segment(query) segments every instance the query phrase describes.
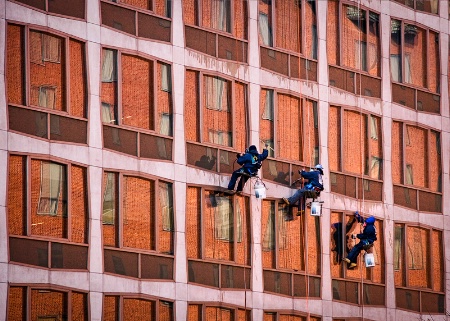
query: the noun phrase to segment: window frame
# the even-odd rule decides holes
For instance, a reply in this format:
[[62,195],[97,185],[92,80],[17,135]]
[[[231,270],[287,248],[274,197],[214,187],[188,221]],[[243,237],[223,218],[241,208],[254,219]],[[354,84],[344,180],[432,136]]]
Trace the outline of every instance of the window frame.
[[[82,68],[87,72],[87,64],[86,60],[87,54],[87,44],[85,40],[72,35],[66,34],[54,29],[50,31],[39,26],[13,22],[8,22],[7,25],[16,26],[21,28],[21,35],[24,37],[21,49],[24,60],[23,65],[22,83],[23,87],[22,92],[24,105],[13,103],[6,101],[7,105],[19,106],[28,109],[43,111],[49,115],[54,114],[87,121],[88,106],[87,101],[87,84],[85,79],[83,85],[85,90],[84,105],[84,117],[74,116],[71,111],[70,96],[68,89],[71,88],[70,79],[70,64],[68,63],[70,55],[70,44],[72,40],[83,44],[82,53]],[[45,66],[45,62],[60,64],[62,69],[61,72],[64,76],[64,85],[60,91],[64,95],[62,99],[64,106],[61,107],[61,110],[55,109],[55,101],[53,107],[48,107],[31,104],[32,90],[37,90],[38,95],[42,89],[55,89],[55,95],[58,90],[56,86],[49,84],[42,84],[33,88],[29,75],[31,67],[31,63],[40,64],[32,59],[31,39],[30,35],[32,32],[39,33],[42,40],[40,54],[42,60],[40,65]],[[42,39],[48,39],[50,38],[57,38],[61,40],[58,46],[58,51],[59,61],[54,61],[51,59],[44,59],[44,42]],[[7,27],[5,32],[7,34]]]
[[[276,5],[276,1],[284,1],[282,0],[272,0],[269,9],[269,13],[267,14],[259,10],[259,0],[258,1],[258,17],[257,21],[258,25],[258,32],[259,46],[266,47],[273,50],[289,53],[295,53],[295,56],[314,61],[318,61],[318,52],[317,17],[317,0],[309,1],[311,0],[295,0],[297,6],[301,8],[299,20],[300,20],[299,28],[300,32],[299,39],[299,51],[294,51],[277,46],[276,39],[277,30],[276,21],[277,14]],[[307,40],[307,23],[306,10],[302,10],[308,4],[314,1],[314,7],[312,10],[316,18],[316,24],[311,24],[311,30],[312,38],[310,46],[311,46],[312,53],[306,54],[306,41],[300,41],[303,39]],[[263,15],[267,17],[267,27],[269,39],[268,38],[268,45],[261,41],[261,21],[260,17]]]
[[[433,232],[438,232],[442,240],[444,236],[444,230],[427,225],[420,224],[412,222],[399,221],[395,221],[393,225],[393,230],[400,229],[399,237],[401,244],[399,244],[398,254],[394,249],[393,258],[393,266],[394,274],[401,273],[400,275],[399,282],[394,276],[395,282],[395,290],[410,290],[419,293],[419,298],[425,293],[444,295],[444,302],[447,295],[445,291],[445,279],[442,275],[445,262],[445,242],[442,243],[442,247],[440,248],[441,256],[439,260],[442,265],[439,270],[441,273],[440,279],[441,279],[443,291],[435,290],[433,288],[435,281],[433,270],[433,266],[437,263],[431,258],[437,254],[433,252],[432,240],[433,238]],[[411,229],[419,229],[427,233],[427,244],[424,245],[421,241],[419,243],[425,246],[429,246],[426,261],[426,268],[427,273],[425,277],[427,281],[427,286],[410,285],[410,270],[423,270],[424,266],[411,266],[411,257],[407,240]],[[419,312],[429,313],[425,308],[424,312],[423,300],[419,299]],[[398,239],[396,234],[396,237],[393,241],[393,247],[396,248],[396,243]],[[399,265],[396,269],[396,256],[399,256]],[[398,307],[396,301],[396,308],[399,309],[410,310],[408,308]],[[422,254],[422,265],[423,263],[423,252]],[[396,283],[398,282],[402,283],[399,285]],[[442,313],[446,312],[444,306],[444,310]],[[415,237],[414,238],[414,242],[416,242]],[[412,311],[416,311],[414,308]]]
[[[377,304],[371,305],[363,302],[366,300],[364,286],[374,286],[384,289],[384,306],[386,306],[386,296],[387,282],[385,269],[387,265],[385,255],[382,255],[385,250],[385,245],[384,241],[385,235],[384,229],[385,221],[377,216],[376,220],[379,224],[380,230],[376,226],[377,232],[377,241],[380,245],[380,249],[382,253],[378,253],[374,246],[370,251],[375,255],[375,261],[380,267],[381,281],[375,276],[373,271],[374,267],[364,267],[365,263],[363,257],[366,252],[363,249],[358,256],[358,265],[364,265],[354,270],[348,270],[345,262],[340,262],[333,259],[334,256],[339,256],[338,249],[340,247],[342,251],[342,258],[346,257],[349,241],[354,247],[359,241],[358,239],[354,240],[349,235],[361,233],[362,229],[362,223],[359,223],[354,217],[354,212],[331,209],[333,217],[338,215],[338,222],[332,223],[332,229],[329,234],[342,232],[342,235],[336,234],[337,238],[331,235],[330,240],[330,267],[337,266],[339,276],[334,276],[334,269],[331,273],[331,279],[332,283],[336,282],[356,285],[357,289],[357,295],[356,299],[358,305],[381,306]],[[335,299],[333,294],[333,301],[341,301],[347,303],[356,303],[343,299]],[[362,217],[366,217],[370,214],[364,214],[360,213]],[[336,241],[342,240],[342,244],[336,244]],[[338,229],[335,224],[339,224],[342,226]],[[332,245],[336,246],[333,249]]]
[[[340,161],[338,165],[338,170],[333,172],[340,174],[362,178],[365,180],[383,182],[383,177],[384,173],[383,168],[383,163],[384,159],[382,154],[378,156],[373,156],[369,158],[369,147],[364,146],[364,150],[365,152],[363,156],[364,161],[364,165],[362,169],[362,173],[356,174],[346,170],[344,164],[346,157],[350,157],[352,155],[346,155],[344,148],[342,147],[345,143],[346,135],[344,135],[345,129],[344,123],[345,119],[345,113],[348,112],[352,113],[353,112],[359,113],[359,117],[364,117],[364,120],[359,121],[363,123],[360,127],[366,133],[364,145],[367,145],[371,141],[380,141],[383,137],[383,129],[382,116],[362,110],[358,108],[354,107],[331,104],[329,106],[338,109],[338,121],[337,127],[339,133],[338,138],[338,144],[341,148],[338,157]],[[379,172],[378,178],[373,178],[369,175],[370,171],[369,162],[371,165],[374,158],[376,158],[380,161]],[[376,125],[376,139],[372,130],[374,125],[374,120]],[[380,126],[378,126],[378,122],[376,120],[380,120]],[[382,148],[379,152],[382,153]]]
[[120,292],[118,293],[102,292],[102,318],[104,318],[105,310],[105,301],[106,297],[114,297],[116,301],[115,312],[119,320],[124,320],[124,312],[125,314],[124,301],[127,300],[140,300],[148,302],[151,302],[155,304],[154,316],[156,316],[156,320],[162,319],[159,313],[159,309],[160,305],[170,305],[172,310],[172,316],[175,317],[175,301],[164,299],[160,297],[153,296],[144,294],[124,293]]
[[[41,167],[43,163],[57,164],[63,166],[63,172],[65,172],[64,188],[66,195],[66,206],[64,218],[66,219],[67,237],[63,238],[58,238],[50,236],[43,237],[46,239],[58,240],[62,243],[72,242],[70,223],[73,214],[71,208],[72,197],[70,195],[72,188],[72,179],[71,170],[72,166],[80,167],[85,169],[88,175],[88,167],[84,164],[74,162],[52,157],[43,157],[35,154],[19,153],[9,153],[8,157],[16,156],[24,158],[25,173],[24,174],[24,180],[26,184],[24,197],[27,204],[26,211],[24,214],[26,225],[23,237],[32,238],[42,238],[42,236],[32,234],[31,231],[31,179],[31,161],[37,161],[41,162]],[[89,239],[89,230],[86,224],[85,229],[86,234],[85,239]],[[90,216],[89,207],[84,215],[88,218]],[[35,212],[39,215],[54,216],[57,216],[53,215]],[[83,243],[72,243],[78,245],[87,244],[87,241]],[[21,235],[10,234],[8,233],[9,236],[19,236]],[[39,196],[36,205],[39,205]]]
[[[173,136],[165,136],[164,134],[157,131],[158,125],[158,114],[162,115],[168,114],[164,112],[159,113],[158,106],[158,88],[162,83],[162,77],[158,80],[158,67],[161,66],[162,70],[170,71],[170,76],[167,78],[172,82],[173,78],[173,69],[171,64],[155,57],[130,51],[122,48],[118,48],[102,46],[102,58],[101,65],[104,66],[104,52],[113,51],[113,64],[112,79],[105,79],[105,82],[101,77],[101,84],[106,83],[113,83],[116,92],[116,96],[114,99],[116,104],[113,105],[107,102],[103,101],[101,96],[101,104],[109,104],[114,107],[115,117],[113,124],[111,119],[109,124],[102,121],[102,125],[107,125],[113,127],[117,127],[125,129],[130,129],[136,132],[149,133],[152,135],[170,138]],[[138,59],[144,60],[148,62],[153,70],[153,74],[151,75],[152,91],[152,98],[150,102],[149,109],[150,115],[153,119],[152,125],[153,129],[149,129],[123,124],[123,101],[122,97],[123,89],[122,83],[123,73],[122,59],[120,58],[124,55]],[[172,105],[171,115],[173,116],[173,101],[172,88],[173,84],[169,83],[167,88],[161,88],[161,91],[170,94],[170,98]],[[173,133],[173,123],[171,121],[169,133]],[[103,74],[102,69],[99,73]],[[169,66],[170,68],[164,67],[165,66]],[[101,113],[101,119],[103,117]]]
[[[26,305],[23,309],[23,313],[26,319],[31,319],[32,303],[32,291],[35,290],[46,292],[58,292],[63,293],[67,298],[61,302],[61,308],[64,308],[66,302],[66,309],[65,309],[67,320],[73,320],[73,298],[72,293],[80,294],[84,295],[85,311],[86,320],[89,320],[90,310],[91,310],[88,297],[89,293],[84,290],[80,289],[71,288],[63,286],[48,284],[31,284],[13,283],[9,283],[7,290],[7,301],[6,306],[9,311],[10,304],[9,300],[10,288],[22,288],[24,291]],[[40,317],[46,318],[42,320],[48,320],[46,319],[52,315],[40,316]],[[55,320],[60,320],[58,316],[56,316]],[[72,312],[72,315],[69,315],[69,312]]]
[[[159,222],[164,226],[163,211],[160,200],[161,194],[160,184],[167,184],[172,192],[172,196],[171,200],[172,205],[170,211],[173,217],[169,219],[171,226],[169,232],[172,232],[172,243],[174,242],[175,234],[175,209],[174,182],[162,178],[141,173],[104,168],[102,172],[102,229],[103,231],[103,225],[113,225],[115,230],[116,235],[115,246],[107,245],[103,245],[103,249],[122,250],[135,253],[166,255],[173,257],[175,253],[169,253],[161,252],[159,248],[159,242],[158,238],[159,232]],[[153,220],[154,230],[152,231],[154,243],[154,249],[146,249],[127,247],[123,245],[124,239],[123,231],[125,222],[123,205],[124,199],[124,183],[125,177],[129,177],[148,181],[154,184],[155,189],[152,209],[151,218]],[[108,177],[110,174],[114,175],[116,185],[115,190],[114,202],[116,206],[115,214],[112,219],[106,220],[103,217],[104,207],[104,195],[106,195],[107,187],[103,182],[105,173]]]
[[[297,96],[297,93],[281,89],[264,86],[265,87],[261,87],[261,92],[266,90],[266,100],[264,104],[264,109],[263,114],[259,116],[260,120],[267,120],[273,123],[273,138],[268,140],[273,142],[272,150],[269,150],[269,159],[277,160],[305,166],[311,165],[312,161],[305,159],[305,151],[307,148],[307,142],[310,140],[311,136],[318,136],[319,131],[318,106],[318,102],[312,98],[305,96]],[[279,128],[277,124],[279,112],[278,107],[278,95],[288,96],[299,100],[299,109],[302,116],[299,120],[299,125],[301,133],[301,140],[299,143],[301,159],[294,160],[285,158],[280,158],[277,145],[279,144],[278,134]],[[320,155],[315,155],[316,151],[315,147],[320,147],[320,136],[316,146],[309,146],[312,148],[310,152],[314,157],[315,160],[320,158]],[[312,112],[313,126],[308,126],[308,119],[306,119],[305,114],[308,114]],[[271,104],[271,115],[267,117],[268,104]],[[309,110],[309,103],[311,103],[312,110]],[[268,103],[268,96],[271,101]],[[261,99],[260,101],[260,109],[261,109]],[[261,110],[258,113],[261,114]]]
[[[236,145],[236,120],[238,111],[238,107],[235,99],[236,93],[236,82],[244,86],[244,110],[242,111],[245,116],[245,128],[249,128],[249,94],[249,83],[226,75],[189,67],[185,70],[196,74],[195,80],[198,86],[197,96],[196,111],[199,119],[196,130],[198,131],[198,136],[196,140],[192,140],[186,139],[186,143],[191,144],[205,146],[214,150],[230,152],[238,151]],[[232,129],[231,134],[232,146],[221,145],[209,142],[209,138],[204,136],[204,111],[205,109],[230,113],[232,120],[230,127]],[[207,107],[204,100],[206,83],[205,82],[205,77],[217,78],[226,81],[227,83],[228,110],[219,110]],[[245,148],[248,144],[249,140],[249,133],[247,129],[245,132]],[[208,132],[215,129],[208,128]],[[184,105],[184,110],[186,113],[186,105]],[[225,133],[229,135],[229,132],[222,131]]]
[[[411,67],[409,69],[408,75],[406,75],[405,64],[406,66],[406,61],[408,60],[408,65],[411,66],[411,60],[409,54],[405,53],[404,49],[406,40],[405,39],[405,31],[406,25],[415,27],[424,30],[426,34],[425,38],[426,48],[423,52],[425,56],[426,64],[428,67],[429,63],[430,50],[429,46],[430,32],[436,33],[436,35],[439,39],[440,32],[434,29],[421,24],[417,22],[412,21],[402,18],[398,18],[394,16],[390,16],[390,29],[394,21],[400,22],[400,53],[393,54],[390,48],[389,53],[390,57],[394,55],[400,57],[400,66],[401,72],[400,77],[400,81],[394,81],[392,75],[392,68],[390,65],[390,75],[391,83],[395,83],[403,86],[407,86],[412,88],[424,90],[440,96],[441,95],[439,91],[434,92],[429,89],[430,83],[430,74],[429,68],[425,68],[425,86],[416,85],[411,82],[404,79],[411,78]],[[439,57],[437,65],[438,70],[437,71],[440,75],[440,50],[439,53]],[[438,89],[440,86],[440,76],[439,78],[439,82],[437,85]],[[392,40],[392,36],[390,36],[390,43]],[[405,57],[409,57],[408,59]]]
[[[426,186],[422,187],[413,183],[413,181],[411,185],[407,183],[407,179],[408,165],[412,172],[414,170],[411,164],[410,164],[405,160],[406,146],[411,146],[411,141],[409,132],[408,127],[412,127],[416,128],[420,130],[426,131],[426,143],[424,144],[426,147],[426,151],[424,151],[424,155],[427,160],[431,159],[430,158],[431,148],[429,143],[432,136],[434,132],[440,135],[438,140],[441,145],[442,137],[442,132],[433,128],[402,120],[396,119],[392,119],[393,122],[400,124],[402,132],[402,145],[400,150],[401,156],[401,161],[403,172],[402,182],[400,184],[394,183],[394,185],[401,185],[406,187],[413,188],[419,190],[430,191],[434,193],[442,194],[442,191],[435,192],[430,189],[431,173],[431,169],[432,165],[427,162],[425,165],[426,167],[425,171],[427,179]],[[438,155],[441,155],[439,161],[440,167],[440,174],[441,180],[443,175],[442,168],[442,154],[440,152],[442,145],[437,146],[437,151]]]
[[[279,275],[284,275],[285,279],[289,279],[289,284],[284,290],[288,290],[289,293],[284,293],[281,289],[280,284],[275,284],[278,288],[273,292],[264,285],[264,292],[267,293],[275,293],[292,297],[321,297],[322,290],[318,289],[319,295],[314,295],[315,291],[312,282],[321,284],[323,271],[322,266],[321,245],[323,241],[321,236],[320,227],[320,221],[318,217],[309,215],[310,209],[306,209],[305,213],[300,216],[299,230],[293,230],[289,229],[289,218],[292,214],[293,209],[287,206],[281,201],[274,199],[267,198],[262,201],[269,205],[269,210],[266,229],[261,223],[261,256],[264,261],[264,253],[269,253],[270,266],[265,266],[264,262],[262,263],[263,274],[262,279],[265,284],[264,280],[272,274]],[[297,231],[303,237],[298,249],[303,256],[298,264],[300,265],[300,269],[289,267],[281,267],[279,249],[289,250],[288,246],[289,238]],[[318,274],[311,271],[309,262],[310,256],[308,242],[313,242],[317,242],[316,253],[312,251],[313,257],[318,260],[317,267]],[[316,227],[316,238],[312,241],[308,234],[311,222],[307,219],[301,220],[302,216],[314,220],[314,224],[319,224]],[[305,283],[305,296],[300,295],[296,293],[298,278],[302,278]],[[268,287],[272,284],[267,284]],[[263,213],[261,218],[263,220]]]

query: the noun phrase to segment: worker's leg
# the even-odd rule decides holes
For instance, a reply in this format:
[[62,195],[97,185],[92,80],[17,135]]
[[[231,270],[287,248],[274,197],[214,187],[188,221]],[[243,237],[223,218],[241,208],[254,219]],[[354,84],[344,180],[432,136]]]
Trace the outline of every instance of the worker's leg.
[[347,257],[347,259],[349,259],[351,263],[356,263],[358,255],[359,255],[364,245],[363,242],[360,242],[356,244],[348,254]]
[[249,176],[245,175],[241,175],[240,182],[239,180],[238,185],[236,190],[237,192],[241,192],[243,189],[246,183],[249,178]]
[[239,170],[235,170],[232,174],[230,181],[228,185],[228,189],[230,190],[234,190],[235,185],[237,180],[240,175],[241,177],[242,169],[237,169]]

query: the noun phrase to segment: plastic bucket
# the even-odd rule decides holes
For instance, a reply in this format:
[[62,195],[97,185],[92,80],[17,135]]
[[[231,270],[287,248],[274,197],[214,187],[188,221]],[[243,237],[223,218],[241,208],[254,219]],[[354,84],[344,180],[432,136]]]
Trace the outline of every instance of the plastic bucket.
[[263,183],[257,182],[256,183],[254,187],[255,193],[255,197],[259,199],[263,199],[266,198],[266,188]]

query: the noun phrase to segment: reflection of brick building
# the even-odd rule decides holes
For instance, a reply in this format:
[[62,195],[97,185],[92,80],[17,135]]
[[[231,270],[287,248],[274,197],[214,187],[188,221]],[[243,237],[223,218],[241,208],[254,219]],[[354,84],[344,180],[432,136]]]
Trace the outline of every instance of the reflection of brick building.
[[[450,137],[448,88],[448,2],[435,0],[348,1],[316,0],[96,0],[0,0],[1,16],[0,66],[1,70],[0,142],[2,171],[0,177],[0,276],[0,320],[266,320],[444,320],[450,307],[447,283],[446,217],[450,215],[449,190]],[[268,189],[263,201],[254,196],[255,179],[250,179],[241,195],[229,195],[222,192],[237,165],[235,156],[254,144],[260,152],[267,143],[270,150],[259,174]],[[325,167],[322,216],[314,216],[310,209],[297,217],[297,207],[288,208],[280,198],[292,194],[301,169],[308,170],[319,162]],[[352,214],[357,210],[365,217],[375,215],[378,240],[359,255],[357,268],[349,270],[342,260],[356,243],[350,236],[363,230]],[[364,253],[373,254],[375,267],[364,267]]]

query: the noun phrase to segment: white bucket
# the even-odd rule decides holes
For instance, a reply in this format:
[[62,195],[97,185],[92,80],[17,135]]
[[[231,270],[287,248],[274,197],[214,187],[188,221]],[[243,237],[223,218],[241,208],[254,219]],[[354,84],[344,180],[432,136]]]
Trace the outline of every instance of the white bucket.
[[265,185],[259,182],[259,181],[257,182],[256,182],[254,187],[255,193],[256,198],[261,199],[267,198],[266,197],[266,189]]
[[311,202],[311,216],[321,216],[321,214],[322,206],[320,202]]
[[368,267],[374,267],[375,265],[375,261],[374,254],[372,253],[366,253],[364,254],[365,266]]

